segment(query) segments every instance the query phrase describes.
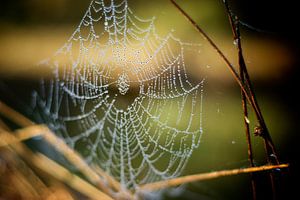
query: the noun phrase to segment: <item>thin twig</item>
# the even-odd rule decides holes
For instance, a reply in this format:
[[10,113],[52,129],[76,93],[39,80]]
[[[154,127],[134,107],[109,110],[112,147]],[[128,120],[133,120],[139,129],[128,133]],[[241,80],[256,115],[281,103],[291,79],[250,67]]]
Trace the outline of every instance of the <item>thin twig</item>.
[[[234,42],[236,46],[238,51],[239,71],[241,80],[243,84],[247,84],[245,82],[245,71],[246,67],[243,55],[243,53],[241,41],[239,24],[236,18],[232,13],[228,3],[227,0],[222,1],[224,2],[227,12],[229,20],[232,30]],[[253,153],[251,141],[250,130],[248,118],[248,111],[246,98],[245,94],[242,89],[241,91],[241,95],[243,112],[243,118],[245,129],[246,137],[248,152],[248,158],[250,165],[250,167],[254,167]],[[250,174],[251,178],[251,182],[252,194],[253,200],[257,200],[257,192],[256,185],[253,172]]]
[[279,164],[279,162],[275,147],[272,140],[265,122],[263,117],[262,116],[261,111],[258,105],[257,101],[250,79],[249,75],[245,66],[246,65],[243,65],[246,82],[248,84],[243,84],[241,78],[237,72],[234,67],[220,49],[215,43],[205,32],[184,10],[173,0],[169,0],[178,10],[193,26],[201,35],[204,39],[206,39],[209,43],[216,51],[222,59],[225,62],[226,66],[230,71],[243,92],[244,92],[245,96],[252,107],[254,111],[258,121],[261,127],[264,134],[262,136],[266,139],[268,148],[270,153],[269,155],[274,155],[268,158],[274,159],[275,157],[276,164]]
[[[234,38],[238,52],[239,65],[240,71],[240,75],[243,83],[248,85],[249,90],[251,97],[257,106],[258,110],[257,116],[260,124],[263,128],[263,133],[262,138],[263,136],[267,160],[269,164],[279,164],[278,157],[273,143],[271,137],[269,133],[263,116],[260,108],[257,102],[256,96],[254,91],[244,58],[243,53],[242,47],[240,30],[238,17],[233,14],[231,10],[227,0],[223,0],[229,17],[229,20],[231,25]],[[249,124],[245,122],[246,127],[247,141],[248,145],[249,159],[252,166],[253,164],[253,160],[251,144],[249,130]],[[274,199],[276,195],[275,180],[273,173],[270,173],[271,183]],[[244,114],[247,113],[245,103],[245,99],[244,97],[245,95],[242,91],[243,106],[244,110]],[[271,155],[272,153],[275,157],[275,162],[272,162]],[[252,188],[254,189],[255,186],[252,179]],[[255,192],[255,190],[252,191]]]
[[[269,161],[272,163],[279,164],[279,161],[275,146],[273,142],[269,132],[262,113],[258,103],[251,79],[249,74],[248,71],[244,57],[242,48],[239,24],[239,20],[236,15],[235,17],[233,14],[230,8],[227,0],[224,0],[225,7],[226,7],[233,33],[235,42],[238,50],[238,55],[240,71],[241,71],[240,76],[242,80],[243,78],[242,82],[248,86],[250,96],[257,108],[255,111],[258,120],[263,132],[261,136],[264,138],[267,148],[266,152],[268,152],[267,156],[270,160],[274,159],[275,161],[276,162]],[[245,92],[244,95],[246,95]],[[270,155],[272,154],[273,156]]]
[[262,171],[266,171],[276,169],[280,169],[287,168],[290,166],[287,164],[282,164],[278,165],[268,165],[257,167],[253,167],[241,169],[225,170],[212,172],[208,173],[204,173],[193,175],[185,176],[168,180],[161,181],[147,184],[139,186],[139,190],[140,192],[145,191],[153,191],[176,186],[197,181],[201,181],[206,180],[218,178],[226,176],[229,176],[241,174],[258,172]]
[[235,67],[231,63],[228,58],[227,58],[216,44],[206,33],[187,13],[173,0],[170,0],[170,1],[178,10],[193,26],[201,35],[204,39],[208,41],[208,42],[212,47],[218,54],[222,59],[225,62],[226,66],[232,74],[234,78],[238,84],[245,94],[247,99],[255,111],[256,109],[257,111],[257,107],[250,95],[248,93],[248,89],[247,85],[243,84],[239,75],[235,69]]
[[[223,60],[237,82],[241,88],[242,92],[242,98],[244,99],[246,98],[252,107],[260,126],[259,129],[262,134],[260,135],[264,138],[266,153],[267,151],[267,159],[268,163],[272,163],[279,164],[278,154],[277,153],[263,116],[257,100],[245,62],[243,55],[242,50],[239,33],[234,24],[232,19],[232,15],[230,15],[230,11],[228,6],[227,1],[224,1],[228,11],[231,19],[230,19],[234,29],[233,32],[238,46],[240,73],[240,77],[234,67],[222,52],[219,48],[213,41],[194,20],[173,0],[170,0],[171,2],[180,12],[193,26],[202,36],[202,37],[208,41],[210,45],[214,48]],[[246,109],[245,103],[243,107],[244,109],[244,114],[247,114]],[[272,182],[272,187],[274,184],[274,179],[272,174],[271,176]],[[250,143],[250,134],[247,133],[247,137]],[[248,142],[248,149],[250,147]],[[246,129],[250,129],[247,126]],[[251,159],[251,156],[248,157]],[[250,131],[246,130],[248,132]]]

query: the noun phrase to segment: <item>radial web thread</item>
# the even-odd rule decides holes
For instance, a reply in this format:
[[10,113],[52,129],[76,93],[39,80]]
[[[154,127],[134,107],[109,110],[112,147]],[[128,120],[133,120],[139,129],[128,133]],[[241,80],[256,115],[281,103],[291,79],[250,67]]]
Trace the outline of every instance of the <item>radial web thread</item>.
[[41,67],[50,67],[53,72],[53,77],[49,79],[45,78],[41,81],[40,88],[33,93],[33,108],[38,122],[45,123],[71,147],[80,153],[88,164],[96,164],[119,181],[123,187],[133,189],[142,184],[178,176],[184,168],[194,149],[198,147],[202,133],[202,113],[203,81],[194,85],[190,80],[187,73],[184,59],[185,47],[193,44],[182,42],[171,33],[163,37],[156,33],[154,22],[156,18],[144,19],[138,18],[129,7],[126,0],[116,2],[112,0],[108,3],[101,0],[93,0],[89,6],[83,18],[71,37],[51,58],[42,62]]

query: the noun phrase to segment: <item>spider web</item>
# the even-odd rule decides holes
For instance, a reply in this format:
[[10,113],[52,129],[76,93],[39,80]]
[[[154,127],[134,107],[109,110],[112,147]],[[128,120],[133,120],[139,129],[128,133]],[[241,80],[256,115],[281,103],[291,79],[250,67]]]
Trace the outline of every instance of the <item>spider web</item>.
[[102,0],[93,0],[89,6],[81,22],[67,42],[55,53],[53,57],[40,63],[44,67],[51,67],[54,77],[41,80],[40,89],[34,92],[33,108],[39,122],[45,123],[62,138],[71,147],[80,153],[88,163],[98,165],[108,173],[114,177],[126,188],[135,188],[140,184],[146,183],[178,176],[184,168],[194,149],[198,147],[202,132],[202,103],[203,79],[200,83],[194,84],[188,79],[184,58],[185,47],[194,44],[185,43],[176,38],[170,33],[163,37],[156,33],[154,22],[156,18],[144,19],[137,17],[128,5],[127,0],[115,2],[111,0],[107,3]]

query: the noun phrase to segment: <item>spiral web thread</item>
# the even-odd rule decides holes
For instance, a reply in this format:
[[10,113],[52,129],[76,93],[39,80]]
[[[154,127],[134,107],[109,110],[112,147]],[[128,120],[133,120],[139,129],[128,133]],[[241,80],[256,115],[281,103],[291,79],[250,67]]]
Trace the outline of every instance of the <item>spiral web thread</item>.
[[[40,63],[44,67],[50,67],[53,72],[53,77],[49,79],[44,78],[41,82],[40,89],[34,92],[33,108],[38,122],[45,123],[69,145],[81,154],[89,164],[96,164],[119,181],[124,188],[133,189],[143,184],[180,175],[194,149],[198,147],[202,133],[202,116],[203,79],[200,83],[192,84],[187,75],[184,58],[184,47],[194,44],[181,42],[170,33],[164,37],[160,37],[156,32],[154,23],[155,19],[142,19],[136,16],[128,5],[127,0],[116,2],[112,0],[108,3],[101,0],[93,0],[89,6],[80,24],[65,45],[56,52],[53,57]],[[122,101],[128,96],[132,98],[125,109],[121,107]]]

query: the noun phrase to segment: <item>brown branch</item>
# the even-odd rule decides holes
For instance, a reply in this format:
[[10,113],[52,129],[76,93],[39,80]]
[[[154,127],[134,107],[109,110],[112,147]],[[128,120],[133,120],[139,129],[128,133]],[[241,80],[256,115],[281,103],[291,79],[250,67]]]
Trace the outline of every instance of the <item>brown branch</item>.
[[[233,15],[231,11],[228,3],[227,0],[224,0],[224,2],[229,18],[234,38],[238,51],[238,55],[240,71],[240,76],[242,80],[243,78],[242,82],[248,86],[250,95],[252,100],[258,109],[254,110],[260,125],[263,131],[261,136],[265,139],[266,144],[268,147],[268,152],[269,152],[267,156],[270,158],[270,155],[273,154],[275,158],[275,164],[279,164],[279,162],[277,154],[274,143],[273,142],[269,132],[262,113],[257,100],[254,90],[252,82],[250,78],[244,57],[242,47],[240,31],[239,24],[239,19],[235,16]],[[273,159],[272,157],[271,160]]]
[[[249,128],[248,122],[246,121],[248,113],[246,102],[246,98],[253,109],[259,124],[258,130],[259,129],[264,140],[268,163],[273,164],[271,163],[279,164],[278,154],[277,153],[263,116],[256,97],[251,81],[244,58],[242,48],[240,37],[239,25],[236,23],[237,19],[233,19],[233,15],[226,0],[224,1],[227,11],[231,25],[235,41],[237,46],[238,52],[240,75],[236,72],[234,67],[214,42],[192,18],[173,0],[170,0],[171,2],[179,11],[193,26],[202,36],[203,38],[207,40],[212,47],[216,50],[219,55],[223,60],[237,82],[241,88],[242,92],[242,101],[244,113],[245,126],[246,130],[246,134],[248,146],[248,157],[252,167],[253,165],[254,167],[253,158]],[[272,185],[274,189],[274,178],[271,173]],[[252,180],[253,189],[253,193],[255,193],[255,186]]]
[[287,164],[283,164],[279,165],[268,165],[257,167],[253,167],[241,169],[225,170],[212,172],[208,173],[204,173],[193,175],[185,176],[168,180],[161,181],[147,184],[139,186],[139,190],[140,192],[147,191],[153,191],[176,186],[197,181],[201,181],[206,180],[218,178],[226,176],[229,176],[241,174],[258,172],[262,171],[266,171],[276,169],[288,168],[290,166]]
[[[241,41],[240,33],[240,29],[236,16],[233,15],[230,8],[228,3],[227,0],[222,1],[224,2],[228,16],[232,31],[233,35],[234,42],[237,48],[238,52],[239,73],[241,80],[243,84],[247,84],[245,81],[245,73],[246,65],[244,59]],[[247,105],[246,94],[241,90],[242,107],[243,111],[243,118],[245,130],[247,144],[248,152],[248,158],[250,165],[250,167],[254,167],[253,153],[251,141],[250,130],[248,118],[248,110]],[[253,200],[256,200],[257,196],[256,184],[253,173],[250,174],[251,178],[251,184]]]
[[235,68],[231,63],[228,58],[227,58],[216,44],[206,33],[187,13],[173,0],[170,0],[170,1],[178,10],[193,26],[201,35],[204,39],[208,41],[208,42],[217,53],[222,59],[226,65],[226,66],[232,74],[234,78],[238,84],[245,94],[246,97],[249,102],[255,111],[256,109],[257,111],[257,107],[250,95],[248,93],[248,89],[247,85],[243,84],[243,83],[239,75],[235,69]]
[[[276,163],[274,164],[279,164],[277,153],[275,149],[275,145],[273,143],[266,124],[260,108],[254,91],[244,58],[241,40],[241,37],[238,17],[233,14],[231,10],[227,0],[224,0],[224,2],[227,12],[232,29],[233,35],[236,45],[238,52],[239,65],[240,75],[243,83],[248,85],[249,90],[251,97],[257,106],[258,109],[256,115],[258,119],[259,123],[262,128],[262,136],[264,140],[264,145],[268,164]],[[253,167],[253,158],[250,138],[249,127],[248,123],[245,122],[246,128],[246,132],[248,147],[248,153],[249,161]],[[276,195],[275,180],[273,173],[270,173],[271,184],[272,186],[273,195]],[[245,118],[247,113],[247,108],[245,104],[245,95],[242,91],[243,106]],[[255,195],[255,185],[252,178],[252,184],[253,192]],[[275,156],[274,163],[272,160],[271,153]]]
[[266,124],[262,115],[256,99],[250,79],[249,75],[245,66],[245,62],[242,66],[244,69],[245,79],[247,84],[243,83],[240,76],[239,75],[236,71],[234,67],[220,49],[215,43],[205,32],[184,10],[173,0],[169,0],[178,10],[193,26],[201,35],[204,39],[208,41],[211,46],[215,49],[218,54],[222,59],[225,62],[226,66],[229,70],[245,95],[246,98],[252,107],[255,113],[261,127],[264,133],[263,135],[266,139],[268,147],[272,153],[269,155],[273,154],[276,160],[276,164],[280,163],[279,162],[277,156],[276,150],[269,133]]

